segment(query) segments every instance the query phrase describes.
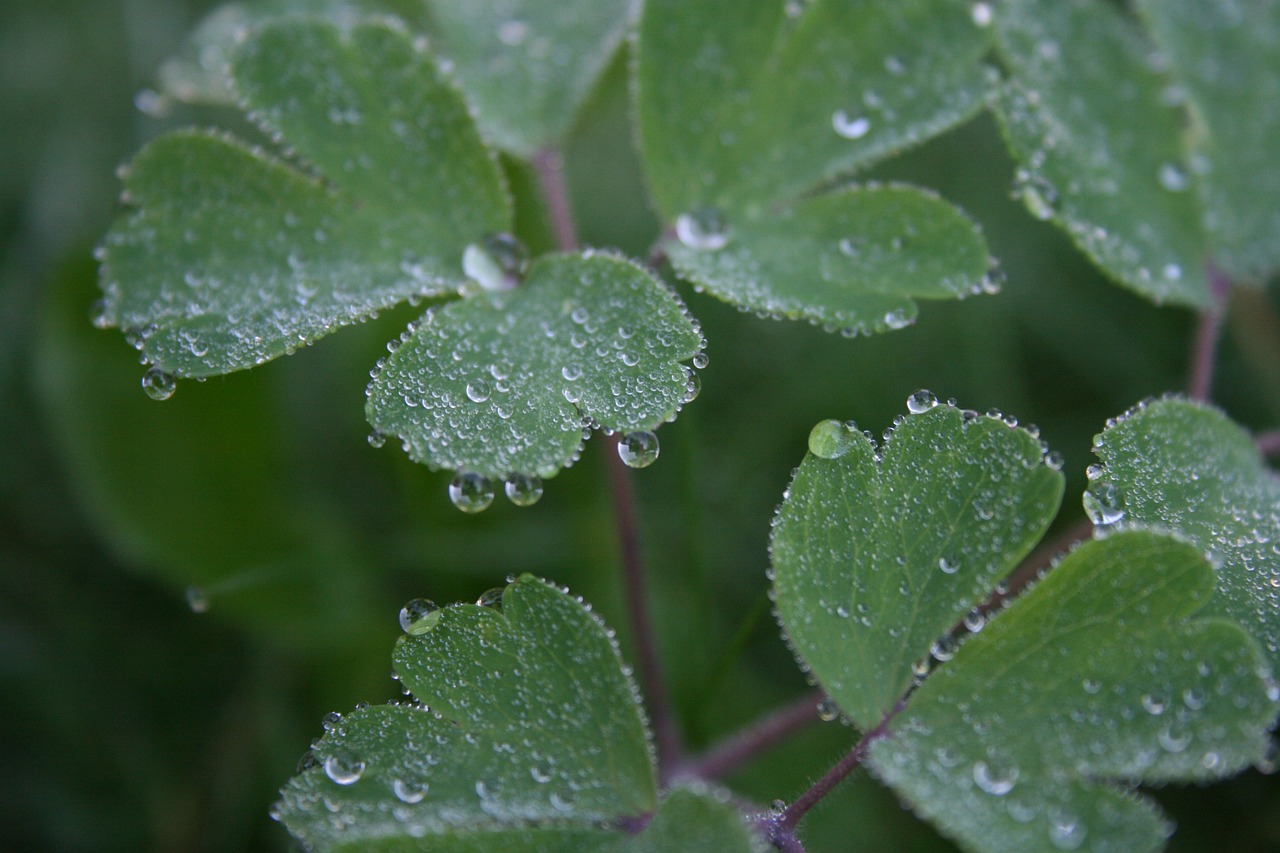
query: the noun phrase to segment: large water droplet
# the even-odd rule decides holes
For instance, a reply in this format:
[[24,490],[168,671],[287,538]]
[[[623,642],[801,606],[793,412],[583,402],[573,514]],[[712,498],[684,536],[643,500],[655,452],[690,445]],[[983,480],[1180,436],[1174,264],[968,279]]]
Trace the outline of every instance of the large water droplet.
[[987,761],[979,760],[974,764],[972,773],[975,782],[982,791],[995,796],[1003,796],[1007,794],[1014,788],[1020,772],[1016,765],[1006,764],[996,761]]
[[398,779],[393,782],[393,791],[396,797],[403,802],[410,804],[421,802],[426,796],[428,789],[428,783]]
[[492,389],[488,382],[482,379],[477,379],[468,383],[466,387],[466,395],[472,402],[481,403],[486,401],[491,397]]
[[816,707],[817,714],[820,720],[827,722],[834,721],[840,715],[840,709],[836,701],[829,697],[823,697],[818,703]]
[[406,603],[399,612],[399,623],[402,630],[411,635],[421,635],[427,633],[438,623],[441,616],[440,608],[434,602],[424,598],[415,598]]
[[1125,515],[1120,496],[1119,489],[1111,482],[1100,482],[1091,486],[1083,495],[1082,502],[1086,513],[1096,527],[1108,527],[1121,521]]
[[505,494],[514,505],[521,507],[526,507],[537,503],[543,494],[543,484],[541,479],[536,476],[520,474],[513,474],[505,480],[504,488]]
[[159,366],[153,365],[147,369],[142,378],[141,383],[143,389],[147,396],[154,400],[161,401],[171,398],[176,390],[176,378],[172,375],[163,371]]
[[324,763],[324,769],[326,774],[331,780],[340,785],[352,785],[360,779],[365,769],[365,762],[353,752],[344,748],[335,748]]
[[487,478],[477,473],[464,471],[457,474],[450,483],[448,491],[450,499],[457,508],[468,513],[478,513],[488,508],[493,501],[495,490],[493,483]]
[[869,118],[862,116],[850,116],[844,109],[837,109],[832,116],[832,126],[836,133],[844,139],[860,139],[869,132],[871,125]]
[[907,400],[907,410],[913,414],[921,414],[934,408],[938,405],[938,401],[935,395],[931,392],[927,390],[921,389],[909,396]]
[[486,291],[497,292],[510,290],[517,286],[528,267],[528,253],[524,246],[513,235],[506,233],[496,233],[485,236],[478,242],[466,246],[463,255],[463,270],[467,277],[477,282]]
[[722,212],[714,208],[703,207],[689,213],[681,214],[676,221],[676,235],[680,242],[691,249],[710,251],[715,251],[723,248],[728,244],[730,233],[727,221]]
[[641,468],[649,466],[658,458],[660,450],[657,435],[650,431],[636,431],[621,436],[618,443],[618,453],[620,458],[628,467]]
[[501,611],[501,605],[505,591],[505,587],[495,587],[487,590],[477,598],[476,603],[479,606]]

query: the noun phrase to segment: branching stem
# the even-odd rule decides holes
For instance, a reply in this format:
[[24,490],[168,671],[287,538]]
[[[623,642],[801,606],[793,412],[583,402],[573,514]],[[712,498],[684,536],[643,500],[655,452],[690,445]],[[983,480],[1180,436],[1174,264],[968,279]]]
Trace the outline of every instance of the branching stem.
[[811,691],[792,703],[774,711],[736,733],[726,738],[673,772],[673,776],[687,776],[707,780],[722,779],[739,767],[800,730],[818,721],[817,706],[823,695],[821,691]]
[[1211,263],[1207,268],[1212,305],[1202,313],[1196,329],[1191,355],[1187,393],[1192,399],[1206,400],[1210,397],[1227,302],[1231,287],[1224,273]]

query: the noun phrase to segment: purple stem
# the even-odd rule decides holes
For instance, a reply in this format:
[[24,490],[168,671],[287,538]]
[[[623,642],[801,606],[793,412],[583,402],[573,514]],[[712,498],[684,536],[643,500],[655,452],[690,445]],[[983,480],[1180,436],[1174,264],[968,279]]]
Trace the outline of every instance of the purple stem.
[[562,251],[574,251],[579,248],[577,235],[568,194],[567,183],[564,176],[563,156],[559,150],[552,148],[546,148],[536,153],[533,159],[533,165],[539,181],[539,185],[550,216],[557,247]]
[[1207,271],[1210,288],[1211,306],[1202,313],[1196,329],[1190,362],[1187,395],[1196,400],[1208,400],[1211,393],[1218,348],[1225,316],[1225,305],[1232,286],[1224,273],[1213,264],[1208,264]]
[[824,695],[821,691],[811,691],[800,699],[770,713],[758,721],[721,741],[674,772],[672,776],[687,776],[706,780],[721,779],[740,766],[797,732],[817,721],[817,705]]
[[1260,453],[1265,456],[1274,456],[1280,454],[1280,430],[1274,430],[1255,436],[1256,445]]

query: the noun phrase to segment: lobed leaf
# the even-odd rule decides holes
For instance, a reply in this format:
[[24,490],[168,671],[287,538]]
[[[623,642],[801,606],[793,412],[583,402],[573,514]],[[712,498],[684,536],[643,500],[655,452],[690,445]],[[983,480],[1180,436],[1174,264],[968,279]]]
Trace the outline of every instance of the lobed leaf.
[[961,646],[952,660],[930,676],[869,752],[874,771],[927,819],[969,851],[1027,851],[1077,849],[1132,852],[1160,849],[1172,828],[1153,803],[1131,791],[1136,784],[1221,778],[1263,758],[1276,708],[1276,688],[1257,646],[1239,626],[1221,619],[1193,618],[1213,594],[1214,572],[1194,545],[1156,532],[1134,529],[1085,543],[1066,557],[1051,573]]
[[1041,445],[1033,436],[998,419],[942,405],[925,410],[902,419],[881,447],[851,426],[828,420],[813,428],[809,452],[797,470],[775,522],[771,543],[776,609],[795,652],[849,719],[865,730],[875,725],[912,683],[914,664],[929,657],[931,646],[963,618],[1034,547],[1057,511],[1063,488],[1063,475],[1043,462]]
[[1191,0],[1139,0],[1137,5],[1161,51],[1158,58],[1167,63],[1173,82],[1168,91],[1177,100],[1184,99],[1192,121],[1188,137],[1204,209],[1203,220],[1213,251],[1213,260],[1237,280],[1260,282],[1280,269],[1280,210],[1274,202],[1280,195],[1280,162],[1275,141],[1280,132],[1280,4],[1272,0],[1253,0],[1247,3],[1204,3]]
[[163,136],[141,151],[126,176],[126,199],[134,206],[108,233],[103,251],[104,323],[118,326],[133,335],[145,359],[172,374],[197,376],[224,373],[261,363],[405,300],[455,291],[464,281],[461,264],[464,246],[511,225],[510,205],[496,161],[481,143],[463,101],[419,45],[392,24],[361,24],[344,31],[319,21],[283,20],[255,31],[238,52],[234,73],[245,106],[260,125],[286,146],[305,171],[219,135],[190,131]]
[[525,158],[564,139],[576,114],[621,43],[632,14],[633,0],[430,0],[431,18],[441,51],[452,60],[457,74],[477,110],[479,126],[493,143],[501,149]]
[[1212,406],[1175,397],[1141,404],[1113,421],[1095,441],[1095,451],[1104,464],[1090,469],[1092,479],[1086,505],[1099,523],[1156,525],[1178,531],[1195,543],[1219,565],[1217,592],[1204,611],[1240,622],[1261,642],[1274,667],[1280,667],[1280,482],[1266,465],[1249,435]]
[[[316,850],[554,851],[755,850],[742,819],[710,793],[677,789],[659,805],[649,742],[633,683],[626,674],[612,635],[587,607],[526,574],[485,605],[459,605],[423,613],[398,643],[393,658],[402,683],[428,705],[392,705],[361,708],[341,719],[331,717],[305,768],[283,788],[275,813],[303,843]],[[647,830],[632,838],[623,827],[641,824],[657,809]]]
[[1163,100],[1164,81],[1148,67],[1149,44],[1118,8],[1103,2],[1055,2],[1051,0],[1011,0],[1000,5],[995,17],[1000,53],[1012,71],[996,102],[1004,136],[1019,165],[1017,191],[1034,215],[1058,224],[1099,266],[1123,285],[1156,301],[1205,307],[1211,301],[1205,266],[1208,252],[1200,224],[1193,177],[1184,159],[1178,113]]
[[699,331],[675,295],[641,268],[617,256],[590,253],[545,256],[532,264],[523,282],[514,291],[455,302],[430,310],[408,334],[370,384],[367,417],[378,431],[403,438],[408,454],[431,467],[471,471],[487,477],[506,477],[511,474],[549,476],[578,457],[586,425],[627,432],[651,429],[674,415],[691,392],[692,373],[678,362],[695,357],[702,344]]

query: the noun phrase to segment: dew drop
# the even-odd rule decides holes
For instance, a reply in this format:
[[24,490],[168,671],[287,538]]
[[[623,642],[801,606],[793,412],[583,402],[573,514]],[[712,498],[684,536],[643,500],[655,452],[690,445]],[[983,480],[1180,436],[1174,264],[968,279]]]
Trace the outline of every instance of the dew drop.
[[324,771],[329,778],[336,783],[344,786],[353,784],[360,779],[365,769],[365,762],[358,756],[349,750],[342,748],[336,748],[324,762]]
[[678,217],[676,223],[676,236],[683,245],[696,250],[715,251],[724,248],[729,242],[730,233],[727,222],[722,212],[714,208],[704,207]]
[[399,612],[399,623],[402,630],[406,633],[412,635],[422,635],[433,629],[441,617],[440,607],[430,600],[423,598],[415,598],[406,603]]
[[935,408],[938,404],[937,398],[931,391],[920,389],[907,398],[907,410],[913,414],[920,414]]
[[482,403],[486,401],[490,398],[492,391],[491,387],[488,382],[482,379],[477,379],[468,383],[466,387],[466,395],[472,401],[478,403]]
[[1051,451],[1043,456],[1043,461],[1046,466],[1052,470],[1059,471],[1065,466],[1065,458],[1059,451]]
[[1004,766],[997,762],[990,762],[979,760],[974,764],[972,773],[975,782],[979,788],[985,792],[994,796],[1003,796],[1009,793],[1014,787],[1019,776],[1019,770],[1015,765]]
[[501,611],[502,600],[506,589],[502,587],[494,587],[484,592],[477,598],[476,603],[479,606]]
[[860,434],[841,422],[830,418],[817,424],[811,430],[808,441],[809,450],[814,456],[824,459],[835,459],[845,454],[853,445]]
[[862,138],[870,131],[871,121],[865,116],[850,117],[844,109],[837,109],[832,116],[832,126],[836,133],[843,138],[852,140]]
[[1126,516],[1122,505],[1118,488],[1111,482],[1101,482],[1090,487],[1084,494],[1082,500],[1086,513],[1095,526],[1102,527],[1108,527],[1121,521]]
[[526,249],[513,235],[506,233],[496,233],[485,236],[478,242],[467,246],[463,254],[463,270],[467,277],[477,282],[485,291],[496,292],[507,291],[516,287],[528,268],[528,254]]
[[206,589],[202,586],[194,585],[186,589],[185,596],[188,606],[193,613],[205,613],[209,607],[209,597]]
[[1154,694],[1144,694],[1141,699],[1141,703],[1144,710],[1151,715],[1160,715],[1166,710],[1168,703],[1165,698]]
[[1175,721],[1161,730],[1158,734],[1157,738],[1161,747],[1168,752],[1175,754],[1183,752],[1190,744],[1192,739],[1192,733],[1187,727]]
[[769,810],[771,815],[774,817],[780,817],[786,812],[788,805],[786,801],[782,799],[775,799],[770,804]]
[[368,442],[370,446],[376,449],[381,448],[386,445],[387,435],[379,430],[375,430],[368,435]]
[[428,782],[415,782],[398,779],[392,785],[395,796],[404,803],[413,804],[420,802],[425,798],[428,790]]
[[643,468],[652,464],[658,457],[660,448],[656,434],[650,431],[637,431],[622,435],[618,442],[618,453],[620,458],[628,467],[637,468]]
[[583,373],[582,368],[576,364],[570,364],[562,367],[561,374],[566,381],[576,381],[582,377]]
[[706,368],[709,363],[709,359],[707,355],[704,351],[699,351],[693,356],[692,361],[693,367],[700,370]]
[[1159,167],[1158,174],[1159,182],[1164,189],[1173,192],[1183,192],[1189,187],[1189,179],[1186,172],[1177,164],[1170,162],[1166,162]]
[[840,710],[837,702],[829,697],[823,697],[818,703],[816,707],[817,714],[820,720],[827,722],[834,721],[840,715]]
[[527,507],[537,503],[542,496],[544,490],[542,481],[538,476],[519,474],[511,474],[504,483],[504,490],[507,497],[514,505],[521,507]]
[[883,318],[884,325],[890,330],[899,330],[908,326],[911,324],[911,320],[907,312],[900,310],[895,310],[886,313]]
[[176,378],[172,375],[163,371],[159,366],[153,365],[146,370],[141,381],[142,387],[147,396],[154,400],[161,401],[167,400],[172,397],[176,389]]
[[956,561],[952,561],[945,557],[941,557],[938,562],[939,570],[943,573],[949,575],[955,574],[959,568],[959,563]]
[[1023,202],[1034,217],[1041,220],[1047,220],[1053,216],[1058,196],[1056,188],[1045,178],[1021,168],[1015,175],[1015,193]]
[[1087,834],[1087,829],[1076,817],[1067,815],[1055,815],[1050,821],[1049,835],[1050,841],[1055,848],[1061,850],[1075,850],[1081,847]]
[[972,633],[978,633],[985,627],[986,621],[986,615],[979,608],[973,608],[963,619],[963,624],[966,630]]
[[450,483],[448,490],[450,500],[461,511],[469,513],[478,513],[488,508],[492,502],[495,492],[493,484],[489,479],[477,473],[464,471],[458,473]]
[[979,2],[973,4],[970,9],[972,22],[979,27],[986,27],[990,26],[993,20],[993,11],[991,5],[985,2]]

